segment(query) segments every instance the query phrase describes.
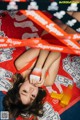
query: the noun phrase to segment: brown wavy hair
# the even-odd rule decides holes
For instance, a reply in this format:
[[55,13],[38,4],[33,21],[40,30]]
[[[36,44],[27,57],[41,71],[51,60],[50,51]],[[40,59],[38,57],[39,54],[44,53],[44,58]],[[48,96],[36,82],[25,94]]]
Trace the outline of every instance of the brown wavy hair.
[[41,88],[39,88],[38,94],[36,98],[32,103],[25,105],[21,102],[19,92],[21,82],[22,83],[25,81],[23,77],[22,78],[21,74],[18,74],[18,73],[14,75],[13,80],[15,81],[12,89],[9,90],[7,94],[4,98],[3,100],[3,104],[5,111],[9,111],[10,115],[10,118],[15,118],[22,114],[26,114],[30,115],[32,114],[36,116],[42,116],[44,112],[43,109],[43,99],[44,99],[46,95],[46,91]]

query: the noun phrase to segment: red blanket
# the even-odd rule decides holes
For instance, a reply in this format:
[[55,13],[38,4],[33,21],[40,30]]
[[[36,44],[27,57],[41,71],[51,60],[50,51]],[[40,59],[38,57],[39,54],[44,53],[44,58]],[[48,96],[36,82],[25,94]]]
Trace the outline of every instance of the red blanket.
[[[76,103],[76,102],[80,100],[80,91],[78,82],[79,80],[80,65],[79,62],[80,57],[79,56],[64,54],[62,54],[62,58],[61,59],[59,71],[57,76],[56,81],[53,85],[52,88],[53,90],[60,94],[62,92],[66,91],[67,88],[68,90],[68,85],[72,85],[73,83],[73,87],[70,92],[68,91],[71,96],[72,96],[70,101],[68,105],[66,107],[62,107],[60,104],[60,100],[52,98],[50,94],[48,89],[46,88],[45,88],[47,91],[47,96],[44,104],[44,108],[47,110],[48,110],[45,116],[43,116],[43,118],[53,117],[57,119],[55,120],[59,120],[60,118],[59,114],[60,114]],[[15,15],[13,13],[11,16],[7,14],[6,13],[4,18],[1,18],[2,22],[3,22],[2,27],[3,36],[15,38],[26,38],[27,35],[29,39],[31,34],[33,36],[31,37],[39,36],[43,30],[38,26],[37,27],[36,23],[34,27],[34,23],[28,19],[24,18],[26,17],[24,16],[19,13]],[[12,74],[16,72],[16,70],[14,64],[15,59],[26,50],[25,47],[18,47],[20,48],[10,49],[0,49],[0,70],[4,70],[0,72],[2,72],[2,77],[6,78],[6,80],[9,80]],[[45,35],[44,38],[49,42],[52,44],[56,44],[56,41],[50,40],[51,35]],[[27,22],[28,23],[26,27],[25,26],[25,22]],[[62,45],[61,44],[58,40],[57,43],[58,44]],[[16,119],[18,120],[22,119],[21,117],[19,118]],[[5,75],[3,72],[3,71],[5,71]],[[41,118],[37,118],[40,120],[41,120]]]

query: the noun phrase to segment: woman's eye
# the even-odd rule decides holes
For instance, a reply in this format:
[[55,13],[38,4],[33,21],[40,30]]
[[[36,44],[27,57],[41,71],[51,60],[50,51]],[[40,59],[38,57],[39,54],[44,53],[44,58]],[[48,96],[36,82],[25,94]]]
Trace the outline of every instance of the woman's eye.
[[26,89],[25,91],[24,89],[23,92],[27,93]]

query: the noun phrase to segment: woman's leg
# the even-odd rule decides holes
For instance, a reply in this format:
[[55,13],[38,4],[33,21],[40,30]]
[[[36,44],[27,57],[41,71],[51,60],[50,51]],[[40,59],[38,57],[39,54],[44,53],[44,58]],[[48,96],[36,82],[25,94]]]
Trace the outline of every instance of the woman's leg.
[[53,62],[49,68],[47,77],[45,79],[44,85],[49,86],[53,85],[53,84],[55,80],[59,69],[60,61],[61,57],[59,55],[55,61],[53,61]]
[[73,15],[74,19],[75,17],[80,23],[80,12],[74,12]]
[[[66,32],[69,34],[73,34],[78,33],[70,27],[65,24],[63,24],[60,20],[56,19],[54,20],[53,20],[58,26],[59,24],[59,28],[60,27]],[[79,21],[80,21],[80,12],[67,12],[67,13],[75,18]]]
[[[73,16],[76,20],[80,21],[80,12],[68,12],[69,15]],[[70,27],[68,26],[67,25],[65,29],[64,29],[67,33],[72,34],[78,33]]]

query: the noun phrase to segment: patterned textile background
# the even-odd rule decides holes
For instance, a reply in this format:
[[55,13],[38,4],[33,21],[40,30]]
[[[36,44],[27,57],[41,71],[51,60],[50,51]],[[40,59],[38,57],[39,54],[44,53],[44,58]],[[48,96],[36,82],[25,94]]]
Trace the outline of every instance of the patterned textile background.
[[[76,120],[80,120],[80,109],[79,111],[80,105],[80,56],[65,54],[62,53],[62,54],[59,71],[54,84],[50,89],[58,93],[64,92],[68,87],[68,85],[73,85],[73,88],[71,92],[72,96],[72,97],[69,104],[65,107],[63,107],[60,105],[60,101],[51,97],[49,93],[49,89],[45,88],[47,91],[47,96],[45,102],[44,107],[47,113],[45,117],[44,115],[43,118],[38,118],[38,120]],[[20,13],[15,12],[15,14],[11,13],[6,13],[4,17],[0,17],[0,36],[24,39],[26,38],[39,37],[41,34],[43,30],[43,29]],[[21,47],[19,48],[10,48],[4,49],[0,48],[0,103],[1,103],[4,96],[7,92],[11,85],[9,81],[11,80],[11,76],[16,72],[14,64],[14,60],[28,48],[29,47]],[[46,35],[42,38],[44,38],[48,41],[53,43],[50,44],[58,44],[62,45],[63,44],[58,41],[56,42],[54,37],[54,41],[52,40],[53,38],[49,33],[48,36]],[[3,104],[0,104],[0,111],[3,111],[4,109],[2,105]],[[22,118],[16,118],[16,120],[22,120]],[[27,23],[26,25],[24,24]]]

